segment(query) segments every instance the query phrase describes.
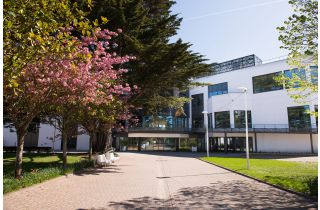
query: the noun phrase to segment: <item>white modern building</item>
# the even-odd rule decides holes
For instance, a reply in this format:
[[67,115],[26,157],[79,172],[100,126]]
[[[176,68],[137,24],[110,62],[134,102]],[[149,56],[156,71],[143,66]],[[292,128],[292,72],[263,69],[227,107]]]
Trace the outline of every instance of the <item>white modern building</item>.
[[[113,133],[114,145],[117,149],[125,148],[129,150],[146,151],[175,151],[188,150],[196,146],[198,151],[204,151],[206,147],[203,110],[208,111],[209,139],[209,145],[210,151],[217,152],[245,152],[245,100],[244,93],[238,87],[247,87],[247,97],[249,129],[249,143],[251,152],[312,153],[318,153],[318,133],[316,117],[309,112],[318,112],[317,93],[306,99],[304,103],[296,103],[291,97],[284,84],[275,83],[274,77],[282,72],[290,78],[293,73],[313,82],[318,82],[317,66],[310,65],[307,70],[301,69],[293,69],[283,60],[267,63],[263,63],[255,54],[213,65],[212,73],[194,79],[194,82],[201,82],[205,85],[190,89],[186,95],[193,99],[190,104],[186,104],[185,109],[187,116],[183,117],[175,117],[171,110],[167,113],[154,119],[149,116],[140,116],[141,127],[132,127],[125,131]],[[25,142],[26,147],[50,147],[57,151],[61,150],[61,138],[57,129],[50,125],[38,122],[34,122],[30,127]],[[72,151],[88,151],[89,145],[89,135],[83,134],[73,136],[68,142],[68,149]],[[17,140],[14,128],[7,123],[4,123],[4,147],[16,147]]]
[[262,64],[261,60],[254,55],[244,57],[215,65],[215,72],[211,75],[195,79],[195,82],[207,83],[207,86],[197,87],[190,90],[190,95],[193,99],[190,108],[190,124],[193,127],[202,127],[203,121],[202,111],[207,110],[209,114],[209,127],[210,147],[212,150],[233,151],[239,151],[244,149],[245,125],[245,99],[243,91],[238,87],[247,87],[247,95],[250,149],[255,152],[279,152],[302,153],[317,153],[318,147],[317,120],[315,116],[309,114],[309,111],[313,112],[318,110],[317,93],[307,98],[304,103],[296,103],[289,95],[295,92],[288,92],[284,85],[275,82],[274,77],[281,72],[290,77],[292,72],[304,78],[313,82],[317,82],[317,67],[311,65],[311,71],[293,69],[283,60]]
[[[61,136],[59,130],[49,124],[35,121],[31,123],[28,132],[25,138],[25,148],[34,148],[38,147],[42,148],[49,147],[55,151],[62,151],[62,145]],[[88,151],[89,145],[89,136],[83,132],[78,132],[83,134],[74,136],[68,140],[68,151]],[[15,147],[17,144],[17,138],[15,130],[13,126],[8,123],[4,123],[3,136],[3,143],[4,147]],[[78,130],[80,131],[80,127]]]

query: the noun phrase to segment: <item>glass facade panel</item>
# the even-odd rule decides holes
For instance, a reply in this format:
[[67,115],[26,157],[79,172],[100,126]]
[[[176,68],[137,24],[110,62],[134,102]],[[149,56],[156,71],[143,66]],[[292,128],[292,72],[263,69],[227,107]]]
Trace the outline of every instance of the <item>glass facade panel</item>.
[[[234,127],[237,128],[245,128],[245,111],[243,110],[234,110]],[[252,128],[252,124],[251,111],[248,110],[248,127],[251,128]]]
[[155,116],[157,117],[149,116],[143,116],[142,119],[142,127],[145,128],[153,127],[160,128],[188,128],[188,117],[182,117],[164,116]]
[[310,69],[311,81],[313,84],[317,84],[318,82],[318,66],[310,66]]
[[214,96],[217,95],[227,94],[228,92],[228,84],[226,81],[225,83],[221,83],[213,85],[208,86],[208,97]]
[[[294,68],[296,69],[289,70],[285,70],[284,73],[285,76],[291,79],[295,77],[296,76],[302,80],[306,80],[306,74],[305,69],[300,69]],[[294,84],[285,84],[286,89],[287,88],[291,87],[295,88],[300,87],[299,82],[295,82]]]
[[253,93],[259,93],[271,91],[279,90],[283,89],[283,85],[275,81],[274,77],[278,76],[281,72],[277,72],[275,73],[274,73],[258,76],[252,78],[253,84]]
[[[216,152],[220,151],[227,152],[245,152],[246,150],[246,145],[245,141],[246,141],[245,137],[227,137],[226,139],[223,137],[211,137],[209,141],[210,141],[210,145],[209,150],[212,151]],[[252,137],[250,137],[248,138],[249,144],[249,151],[252,152],[253,152],[253,141]]]
[[203,127],[204,117],[202,113],[203,109],[204,111],[203,94],[195,94],[197,95],[192,95],[192,127],[195,128],[201,128]]
[[213,128],[213,124],[212,121],[213,123],[212,118],[212,113],[209,113],[208,116],[208,128]]
[[228,111],[224,111],[220,112],[216,112],[214,113],[215,121],[215,128],[230,128],[230,112]]
[[309,110],[309,106],[297,106],[295,107],[288,107],[288,114],[289,128],[292,129],[303,129],[310,128],[311,125],[310,116]]

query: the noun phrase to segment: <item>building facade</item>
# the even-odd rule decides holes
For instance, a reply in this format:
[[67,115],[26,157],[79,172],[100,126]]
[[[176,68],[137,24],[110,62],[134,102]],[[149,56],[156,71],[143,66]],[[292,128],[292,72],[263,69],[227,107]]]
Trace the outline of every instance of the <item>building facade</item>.
[[[317,82],[317,66],[311,66],[311,71],[293,69],[289,67],[285,60],[281,60],[265,64],[251,62],[251,66],[247,65],[243,68],[234,68],[240,66],[237,62],[237,60],[228,62],[234,65],[229,66],[229,70],[219,71],[219,69],[211,75],[195,79],[196,82],[210,83],[210,85],[201,87],[197,87],[190,90],[190,95],[193,99],[192,105],[190,109],[191,114],[189,123],[194,127],[202,126],[204,117],[200,110],[208,110],[210,146],[212,150],[231,151],[243,151],[245,139],[245,100],[244,93],[238,87],[243,87],[247,88],[248,119],[249,129],[249,141],[251,151],[260,152],[278,152],[317,153],[318,144],[317,125],[317,118],[309,113],[317,111],[318,107],[316,94],[306,98],[302,104],[294,101],[289,95],[297,92],[288,92],[284,84],[277,83],[274,78],[282,72],[289,78],[293,73],[313,82]],[[251,56],[252,59],[257,56]]]
[[[249,144],[251,152],[313,153],[318,153],[318,145],[317,118],[309,112],[318,112],[317,94],[309,96],[304,103],[297,103],[290,96],[294,92],[288,92],[286,85],[275,81],[274,77],[283,72],[286,76],[290,77],[294,74],[304,79],[317,83],[317,66],[311,66],[306,69],[293,69],[289,67],[285,60],[281,60],[264,64],[256,55],[251,55],[217,64],[212,64],[213,69],[211,73],[198,78],[194,78],[194,81],[204,83],[204,86],[198,86],[181,95],[192,98],[191,102],[185,105],[184,109],[187,116],[176,117],[173,109],[159,116],[141,116],[139,126],[132,127],[128,126],[126,130],[113,133],[114,142],[113,146],[119,150],[154,151],[189,151],[196,148],[197,151],[204,151],[206,147],[203,110],[208,111],[209,143],[210,151],[235,152],[245,152],[245,99],[243,91],[238,87],[247,87],[248,126],[249,130]],[[35,121],[30,129],[25,142],[26,146],[51,147],[55,150],[61,150],[61,139],[57,130],[53,126]],[[75,151],[87,151],[89,147],[89,135],[83,134],[74,136],[69,140],[68,149]],[[14,129],[8,123],[4,123],[4,146],[16,146],[16,135]]]

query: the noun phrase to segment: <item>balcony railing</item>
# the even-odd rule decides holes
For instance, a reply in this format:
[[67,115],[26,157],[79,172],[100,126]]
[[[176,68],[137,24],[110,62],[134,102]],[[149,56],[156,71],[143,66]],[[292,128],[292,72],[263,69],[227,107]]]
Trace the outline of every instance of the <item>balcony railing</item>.
[[[254,124],[247,130],[251,133],[255,132],[258,133],[318,133],[318,129],[316,125],[317,124],[313,124],[309,127],[303,126],[290,126],[287,124]],[[133,127],[135,128],[130,128],[129,127],[128,132],[168,132],[173,133],[171,132],[184,133],[203,133],[205,132],[205,128],[183,128],[161,127]],[[241,133],[245,132],[245,128],[235,128],[234,129],[232,124],[231,126],[232,128],[209,128],[209,132],[215,132],[222,133],[226,132],[237,133]]]

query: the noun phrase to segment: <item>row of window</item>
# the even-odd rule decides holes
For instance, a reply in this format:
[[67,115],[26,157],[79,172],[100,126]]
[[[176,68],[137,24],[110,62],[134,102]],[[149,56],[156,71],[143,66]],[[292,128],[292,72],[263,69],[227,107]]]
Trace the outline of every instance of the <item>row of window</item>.
[[[271,91],[280,90],[284,88],[283,84],[280,83],[276,81],[275,82],[275,78],[281,74],[283,72],[274,72],[276,73],[272,73],[253,77],[252,79],[253,87],[253,93],[259,93]],[[223,82],[225,83],[221,83],[208,86],[208,97],[214,96],[217,95],[227,94],[228,92],[228,82]],[[305,69],[294,69],[290,70],[285,70],[284,73],[285,76],[291,79],[295,75],[301,79],[306,81],[306,73]],[[310,69],[310,73],[311,81],[313,84],[317,84],[318,80],[318,67],[316,66],[311,66]],[[299,87],[299,83],[298,85],[297,83],[292,86],[295,87]],[[288,86],[288,84],[285,84],[286,89]]]
[[[294,129],[296,129],[311,128],[310,111],[310,109],[308,105],[306,106],[287,107],[288,115],[289,128]],[[223,111],[219,112],[214,112],[214,116],[215,128],[229,128],[231,127],[230,122],[230,111]],[[234,110],[234,128],[245,128],[245,111],[243,110]],[[252,122],[251,111],[248,111],[248,127],[252,129]],[[209,128],[213,128],[212,121],[213,123],[212,117],[213,117],[211,112],[208,116]],[[195,123],[194,118],[193,121],[193,126],[200,127],[199,124],[200,122]],[[316,104],[315,108],[315,112],[318,112],[318,107]],[[318,126],[318,119],[316,116],[316,123]]]
[[[221,112],[215,112],[214,115],[215,128],[229,128],[231,127],[230,122],[230,112],[228,111],[223,111]],[[245,111],[243,110],[234,110],[234,127],[237,128],[245,128]],[[194,128],[197,128],[202,127],[203,120],[201,118],[201,122],[198,118],[193,118],[193,122],[192,124]],[[213,128],[212,122],[212,113],[209,113],[208,116],[208,126],[209,128]],[[248,125],[250,129],[252,126],[251,111],[248,111]]]

